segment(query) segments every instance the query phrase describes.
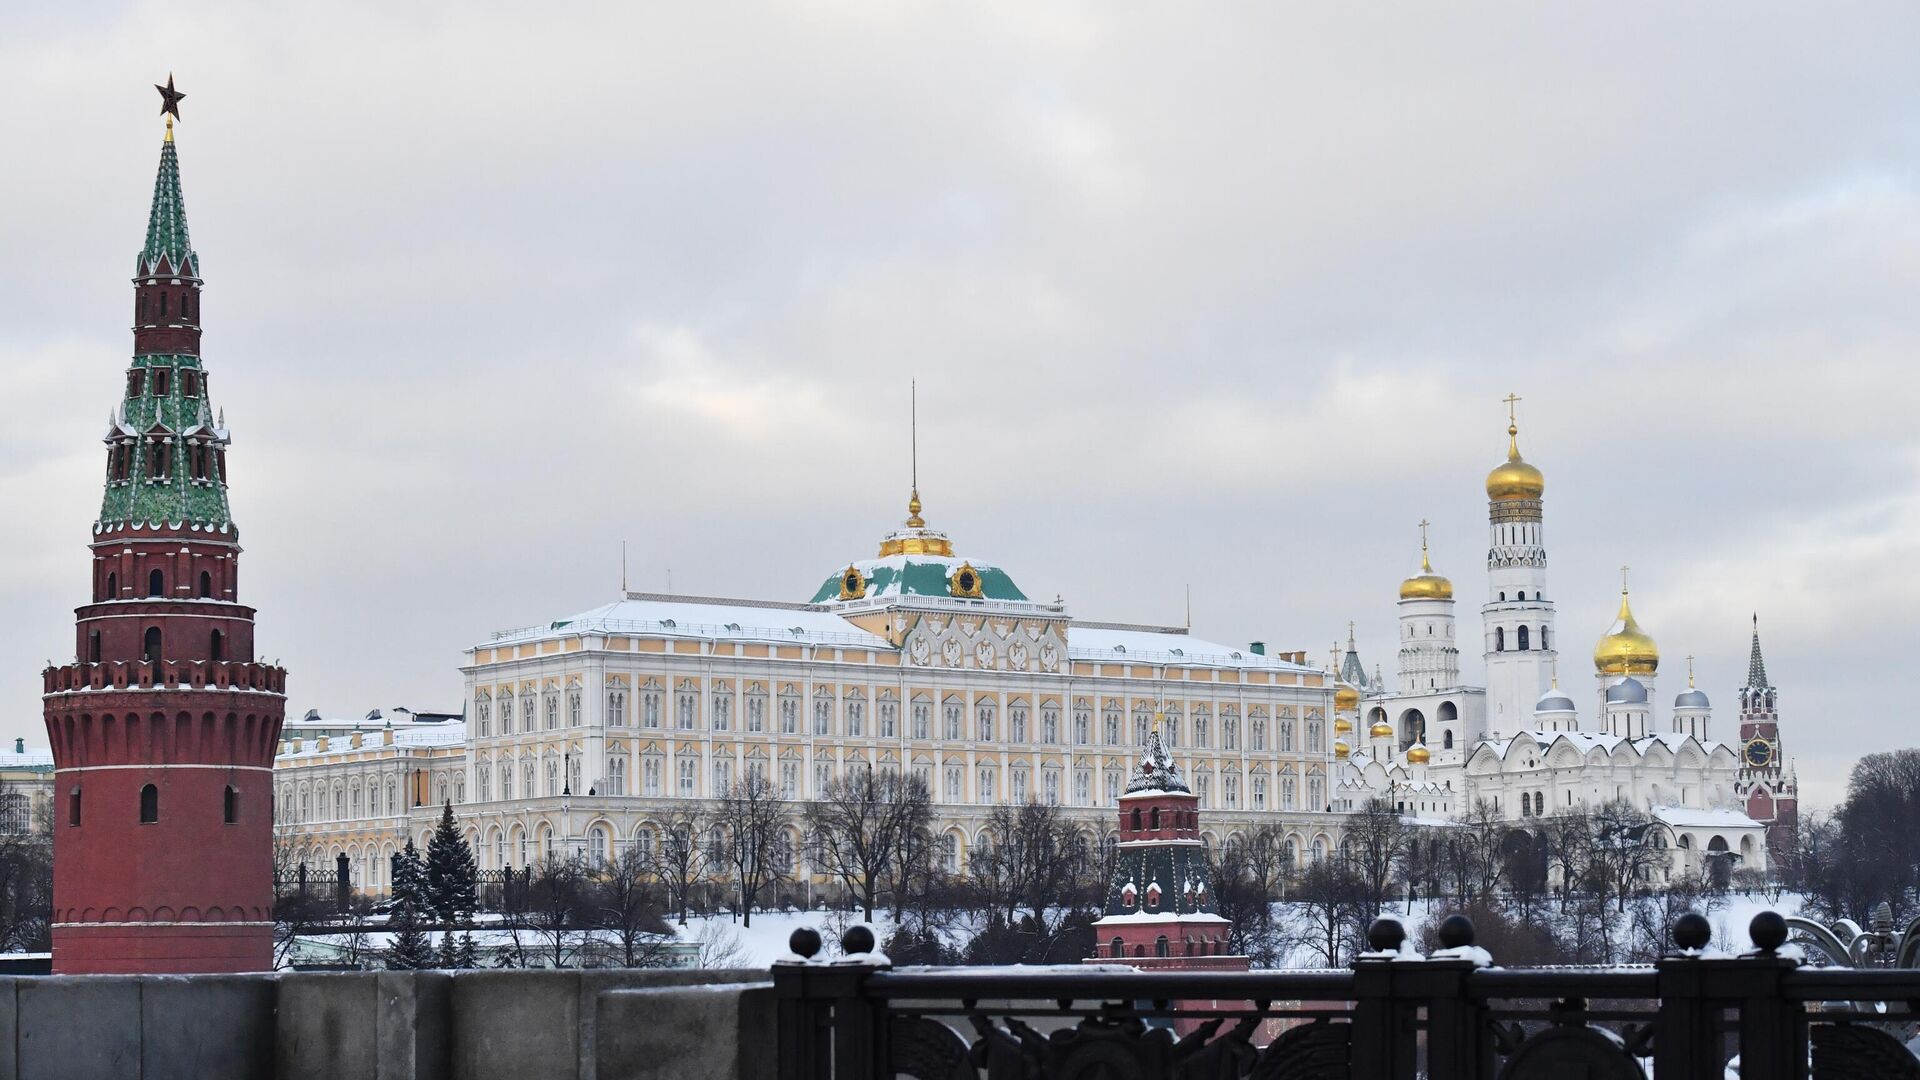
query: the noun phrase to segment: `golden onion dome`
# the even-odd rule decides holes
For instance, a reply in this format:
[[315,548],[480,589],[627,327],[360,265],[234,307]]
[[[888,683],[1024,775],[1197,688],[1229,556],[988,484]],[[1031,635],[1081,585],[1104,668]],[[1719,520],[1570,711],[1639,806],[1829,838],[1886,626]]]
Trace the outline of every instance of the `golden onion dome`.
[[1488,498],[1494,501],[1537,500],[1542,498],[1544,490],[1544,476],[1538,469],[1522,459],[1517,447],[1517,426],[1511,423],[1508,430],[1510,443],[1508,459],[1489,473],[1486,483]]
[[1355,688],[1345,684],[1338,684],[1334,694],[1334,706],[1336,710],[1345,711],[1357,709],[1360,698],[1360,692]]
[[1429,764],[1431,755],[1430,751],[1422,744],[1416,744],[1407,750],[1406,757],[1409,764]]
[[1608,632],[1599,640],[1594,651],[1594,662],[1597,671],[1604,674],[1625,675],[1652,675],[1658,671],[1659,651],[1653,638],[1640,628],[1631,610],[1627,590],[1623,587],[1619,612]]
[[1344,735],[1353,732],[1353,722],[1344,716],[1337,716],[1334,722],[1334,730],[1337,735]]
[[1391,738],[1395,734],[1392,725],[1384,719],[1371,725],[1369,732],[1370,738]]
[[1404,580],[1399,588],[1399,598],[1403,600],[1422,599],[1453,600],[1453,588],[1449,579],[1433,572],[1424,539],[1420,572]]
[[1346,760],[1350,757],[1351,749],[1345,741],[1341,740],[1336,740],[1334,744],[1334,755],[1337,760]]

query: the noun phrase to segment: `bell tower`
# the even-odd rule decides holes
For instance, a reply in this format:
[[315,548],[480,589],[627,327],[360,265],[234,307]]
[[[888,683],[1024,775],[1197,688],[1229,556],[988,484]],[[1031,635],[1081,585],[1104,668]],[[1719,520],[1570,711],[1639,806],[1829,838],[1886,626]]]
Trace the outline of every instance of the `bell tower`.
[[1486,665],[1488,728],[1504,732],[1520,730],[1531,718],[1535,704],[1550,687],[1558,653],[1554,603],[1545,596],[1547,573],[1543,515],[1544,478],[1539,469],[1522,459],[1517,442],[1517,396],[1510,394],[1503,402],[1509,406],[1509,452],[1506,459],[1489,473],[1486,483],[1489,506],[1488,595],[1483,608],[1483,658]]
[[44,718],[56,764],[53,963],[55,974],[268,971],[272,958],[272,758],[284,716],[284,670],[254,658],[254,611],[238,600],[238,534],[228,508],[227,428],[212,406],[200,354],[202,267],[188,235],[173,128],[181,97],[170,80],[161,90],[167,122],[144,245],[135,262],[134,351],[119,400],[107,417],[103,506],[91,533],[90,602],[76,610],[75,660],[43,672]]

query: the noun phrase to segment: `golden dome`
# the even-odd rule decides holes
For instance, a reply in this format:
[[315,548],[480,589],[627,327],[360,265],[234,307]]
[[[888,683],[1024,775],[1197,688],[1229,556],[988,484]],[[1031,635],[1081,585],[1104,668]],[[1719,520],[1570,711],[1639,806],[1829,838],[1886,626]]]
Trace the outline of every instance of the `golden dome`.
[[1652,675],[1658,670],[1659,651],[1653,639],[1641,629],[1631,612],[1627,590],[1623,587],[1619,612],[1609,631],[1598,642],[1594,651],[1594,662],[1597,671],[1604,674],[1629,675]]
[[1345,760],[1349,758],[1351,753],[1351,749],[1345,741],[1340,740],[1336,740],[1334,744],[1334,755],[1337,760]]
[[1522,459],[1517,447],[1517,426],[1511,423],[1508,430],[1510,443],[1508,459],[1489,473],[1486,483],[1488,498],[1494,501],[1537,500],[1542,498],[1544,490],[1544,476],[1538,469]]
[[1449,580],[1433,571],[1423,537],[1421,569],[1419,573],[1404,580],[1399,588],[1399,599],[1421,599],[1452,600],[1453,588]]
[[1370,738],[1391,738],[1395,734],[1392,725],[1384,719],[1371,725],[1369,732]]
[[1423,744],[1415,744],[1406,752],[1406,757],[1409,764],[1425,764],[1430,763],[1431,753]]
[[1337,716],[1334,722],[1334,730],[1337,735],[1350,734],[1353,730],[1353,722],[1344,716]]
[[1359,691],[1353,687],[1345,684],[1338,684],[1334,694],[1334,707],[1338,710],[1344,711],[1356,709],[1359,703],[1360,697]]

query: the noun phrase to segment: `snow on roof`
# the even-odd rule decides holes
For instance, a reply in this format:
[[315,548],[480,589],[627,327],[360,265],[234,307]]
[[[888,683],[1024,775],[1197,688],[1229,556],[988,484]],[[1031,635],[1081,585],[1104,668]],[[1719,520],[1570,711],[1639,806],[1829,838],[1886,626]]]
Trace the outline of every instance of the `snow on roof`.
[[[320,749],[319,736],[308,740],[297,731],[283,731],[283,736],[302,737],[302,744],[296,752],[283,737],[282,743],[289,748],[275,755],[277,761],[312,758],[323,754],[332,755],[378,750],[385,747],[383,729],[373,729],[362,732],[362,746],[352,747],[351,735],[335,735],[329,738],[326,751]],[[467,723],[463,720],[405,729],[394,727],[394,747],[428,748],[465,745],[467,734]]]
[[1319,669],[1203,639],[1173,629],[1131,628],[1107,624],[1073,625],[1068,634],[1069,655],[1072,659],[1089,661],[1142,660],[1152,663],[1170,663],[1193,667],[1241,668],[1316,674],[1325,674]]
[[825,644],[884,650],[895,648],[885,639],[858,628],[834,612],[816,605],[797,605],[698,597],[684,597],[629,593],[625,598],[549,624],[497,632],[482,647],[528,642],[586,633],[626,634],[720,641]]
[[51,769],[54,763],[50,748],[24,748],[24,740],[17,740],[14,744],[0,749],[0,770],[32,770]]
[[1764,825],[1737,811],[1725,809],[1704,809],[1689,807],[1655,806],[1649,812],[1657,820],[1672,827],[1681,828],[1726,829],[1765,829]]
[[1675,732],[1661,732],[1630,740],[1624,737],[1607,733],[1582,731],[1558,732],[1539,730],[1526,730],[1511,738],[1499,740],[1487,740],[1483,744],[1503,759],[1522,735],[1541,747],[1550,747],[1563,740],[1572,745],[1583,754],[1597,748],[1612,752],[1624,743],[1630,743],[1635,750],[1643,754],[1655,743],[1659,743],[1674,751],[1691,740],[1708,754],[1725,748],[1725,744],[1711,741],[1702,742],[1685,733]]

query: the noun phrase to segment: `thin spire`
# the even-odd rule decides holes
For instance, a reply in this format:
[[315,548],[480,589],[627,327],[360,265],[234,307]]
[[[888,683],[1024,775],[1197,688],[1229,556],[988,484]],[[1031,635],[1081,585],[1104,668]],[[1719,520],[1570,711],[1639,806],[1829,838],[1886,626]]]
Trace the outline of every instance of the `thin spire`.
[[1688,685],[1690,689],[1695,688],[1694,655],[1689,655],[1685,658],[1688,666]]
[[1509,425],[1508,432],[1510,439],[1510,445],[1509,456],[1510,460],[1518,460],[1520,455],[1517,446],[1517,416],[1515,407],[1521,398],[1511,392],[1503,401],[1507,404],[1509,411]]
[[1757,626],[1757,612],[1753,617],[1752,640],[1749,667],[1748,687],[1759,690],[1766,690],[1769,686]]
[[921,515],[922,505],[917,488],[917,380],[910,380],[910,451],[911,489],[909,505],[909,517],[904,524],[911,528],[925,528],[925,522]]
[[1433,572],[1430,562],[1428,547],[1428,530],[1430,522],[1423,518],[1419,525],[1421,532],[1421,568],[1423,573],[1429,574]]
[[628,576],[627,543],[623,538],[621,545],[621,559],[620,563],[621,575],[621,592],[623,599],[628,590]]

